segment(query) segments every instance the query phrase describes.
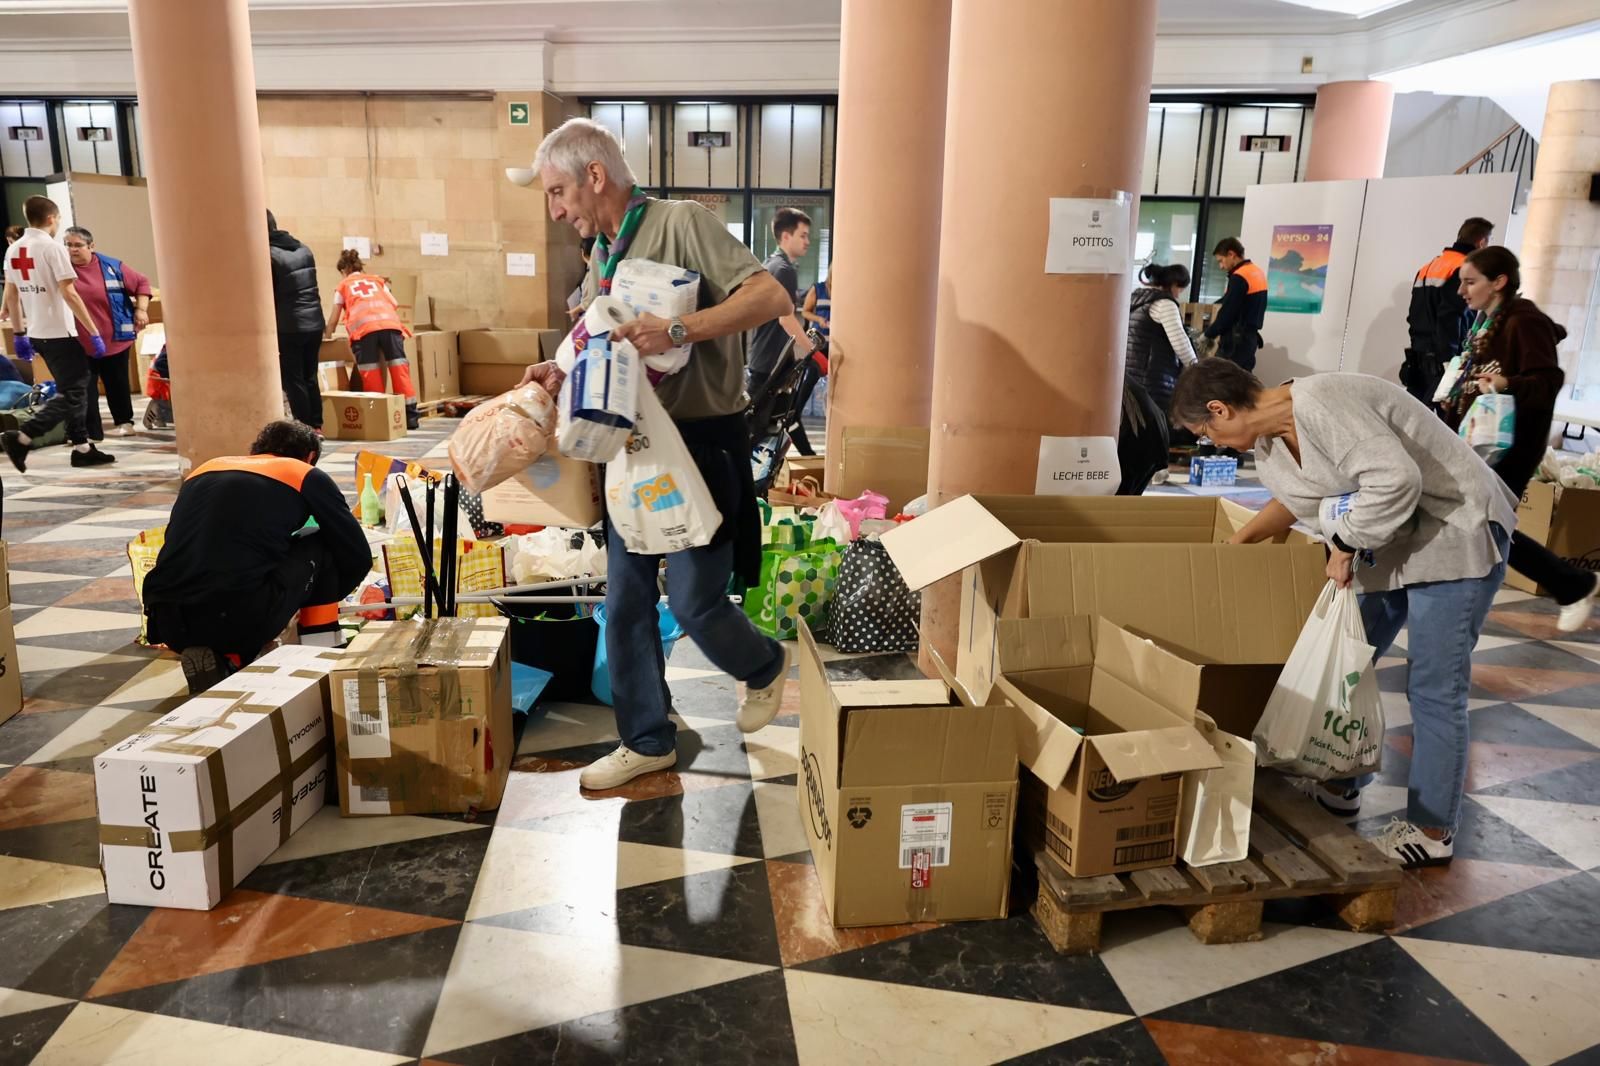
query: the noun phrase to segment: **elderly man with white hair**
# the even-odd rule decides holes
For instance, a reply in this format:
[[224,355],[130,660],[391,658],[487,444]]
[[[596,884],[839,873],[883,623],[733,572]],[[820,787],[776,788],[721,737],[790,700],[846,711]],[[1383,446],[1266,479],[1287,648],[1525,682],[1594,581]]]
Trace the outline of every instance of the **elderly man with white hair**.
[[[759,524],[750,467],[750,443],[743,417],[745,406],[743,333],[793,310],[791,297],[717,218],[696,202],[655,200],[638,189],[619,142],[605,127],[577,117],[546,136],[523,183],[541,180],[551,220],[570,223],[581,237],[596,238],[585,287],[585,303],[608,291],[621,261],[634,257],[696,271],[700,276],[698,309],[675,320],[644,314],[616,331],[646,357],[689,343],[692,353],[685,368],[657,382],[657,395],[681,433],[724,517],[712,544],[666,556],[667,592],[673,616],[712,663],[747,686],[736,722],[745,733],[765,727],[778,713],[791,660],[787,647],[761,634],[726,596],[734,572],[753,586],[759,569]],[[660,558],[629,553],[614,532],[608,537],[607,646],[620,746],[582,771],[580,786],[596,790],[616,788],[643,774],[676,766],[675,735],[656,612]],[[530,367],[523,381],[538,381],[557,394],[562,372],[547,362]]]

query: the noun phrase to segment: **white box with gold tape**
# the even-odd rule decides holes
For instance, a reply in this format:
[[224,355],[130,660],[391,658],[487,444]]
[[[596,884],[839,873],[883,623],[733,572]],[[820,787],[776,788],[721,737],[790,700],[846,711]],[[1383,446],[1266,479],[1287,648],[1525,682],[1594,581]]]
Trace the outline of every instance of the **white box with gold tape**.
[[331,753],[327,728],[327,675],[340,653],[310,646],[282,646],[99,756],[94,763],[102,867],[110,903],[208,910],[317,812],[325,800]]

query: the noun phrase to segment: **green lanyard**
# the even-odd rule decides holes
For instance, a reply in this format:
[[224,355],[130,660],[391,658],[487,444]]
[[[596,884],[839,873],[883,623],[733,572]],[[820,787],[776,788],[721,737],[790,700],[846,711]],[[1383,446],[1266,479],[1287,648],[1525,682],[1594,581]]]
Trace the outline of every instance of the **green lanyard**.
[[596,247],[600,260],[598,292],[602,295],[610,293],[614,276],[619,266],[642,223],[648,204],[644,191],[635,185],[617,236],[614,242],[601,233],[597,238]]

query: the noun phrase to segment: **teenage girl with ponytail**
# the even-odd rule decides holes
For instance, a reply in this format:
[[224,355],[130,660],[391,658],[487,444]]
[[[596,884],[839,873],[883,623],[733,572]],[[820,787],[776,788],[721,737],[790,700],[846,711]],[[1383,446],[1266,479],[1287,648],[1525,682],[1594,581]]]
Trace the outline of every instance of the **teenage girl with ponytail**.
[[[1520,265],[1516,256],[1503,246],[1489,246],[1469,254],[1460,268],[1460,293],[1476,316],[1465,345],[1463,370],[1440,410],[1447,423],[1456,429],[1479,395],[1490,391],[1512,395],[1516,402],[1513,444],[1492,461],[1493,469],[1514,493],[1521,495],[1543,459],[1548,446],[1556,399],[1565,378],[1556,351],[1567,331],[1520,294]],[[1561,607],[1558,629],[1574,633],[1586,624],[1600,586],[1600,577],[1575,568],[1519,530],[1512,536],[1509,565],[1549,591]]]
[[1179,299],[1189,288],[1191,280],[1189,270],[1181,264],[1161,265],[1151,263],[1139,275],[1144,285],[1131,293],[1125,369],[1126,380],[1143,387],[1162,413],[1167,410],[1179,374],[1183,367],[1194,364],[1198,359],[1183,325]]

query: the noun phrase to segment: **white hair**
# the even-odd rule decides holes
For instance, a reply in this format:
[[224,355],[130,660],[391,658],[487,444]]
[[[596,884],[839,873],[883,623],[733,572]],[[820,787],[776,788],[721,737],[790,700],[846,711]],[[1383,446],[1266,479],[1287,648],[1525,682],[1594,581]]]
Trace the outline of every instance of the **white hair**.
[[579,179],[591,163],[599,163],[604,167],[609,180],[630,189],[637,183],[626,159],[622,146],[615,135],[606,127],[587,118],[576,117],[568,120],[545,137],[535,155],[531,169],[538,173],[548,167],[571,179]]

